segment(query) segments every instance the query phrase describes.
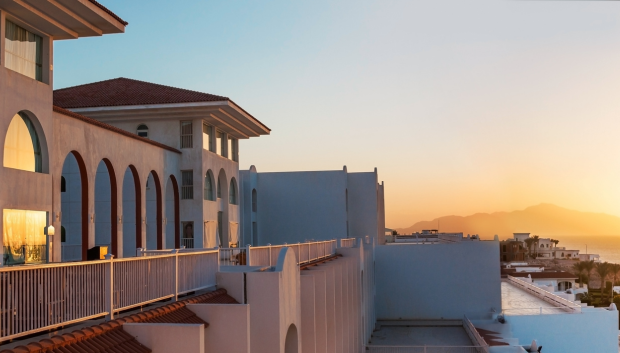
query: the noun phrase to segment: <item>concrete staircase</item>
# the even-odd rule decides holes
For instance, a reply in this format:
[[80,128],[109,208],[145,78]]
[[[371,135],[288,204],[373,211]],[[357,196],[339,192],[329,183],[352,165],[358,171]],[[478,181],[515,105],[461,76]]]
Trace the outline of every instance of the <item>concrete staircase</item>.
[[490,353],[525,353],[527,352],[517,338],[513,337],[512,334],[510,324],[506,323],[502,324],[495,320],[471,320],[472,323],[481,335],[490,346]]

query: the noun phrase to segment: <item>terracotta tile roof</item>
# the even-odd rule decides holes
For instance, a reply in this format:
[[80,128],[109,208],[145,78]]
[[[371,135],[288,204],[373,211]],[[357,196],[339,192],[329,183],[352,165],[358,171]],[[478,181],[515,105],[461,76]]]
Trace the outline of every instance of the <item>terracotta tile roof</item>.
[[508,346],[509,344],[500,340],[502,339],[500,334],[496,332],[488,330],[477,328],[475,328],[476,330],[489,346]]
[[114,132],[149,144],[168,150],[174,152],[181,154],[181,151],[167,145],[145,138],[141,137],[137,135],[111,125],[101,122],[95,119],[89,118],[79,114],[70,111],[57,106],[53,106],[53,111],[76,119],[81,120],[89,124],[97,126]]
[[107,13],[115,19],[125,26],[129,25],[127,24],[129,23],[123,20],[117,15],[95,0],[89,0],[91,3],[98,7],[102,10]]
[[543,271],[545,272],[516,272],[509,275],[516,277],[528,277],[530,274],[532,279],[575,279],[579,278],[572,273],[560,271],[562,272]]
[[186,103],[213,102],[230,102],[267,129],[271,130],[227,97],[178,88],[131,79],[125,78],[117,78],[60,89],[55,90],[53,94],[54,105],[67,109],[102,107]]
[[130,353],[151,352],[151,350],[137,342],[134,337],[126,333],[122,328],[123,323],[197,323],[204,324],[206,328],[208,324],[198,317],[185,305],[196,303],[239,304],[236,300],[228,295],[225,289],[218,290],[195,297],[132,315],[64,334],[58,335],[9,350],[2,350],[0,353],[77,353],[85,352],[92,353],[104,352],[109,353]]

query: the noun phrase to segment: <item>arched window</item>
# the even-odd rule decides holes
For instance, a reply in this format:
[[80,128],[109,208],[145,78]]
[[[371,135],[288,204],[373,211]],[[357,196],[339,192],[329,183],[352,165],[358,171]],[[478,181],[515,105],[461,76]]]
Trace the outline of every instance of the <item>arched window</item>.
[[9,126],[6,137],[4,149],[4,167],[42,173],[42,157],[41,148],[38,135],[32,122],[25,113],[21,112],[14,116]]
[[148,138],[148,128],[146,125],[142,124],[137,127],[137,135],[146,138]]
[[252,194],[252,212],[257,212],[257,193],[256,189],[253,189]]
[[235,178],[232,178],[230,183],[229,194],[229,203],[232,204],[237,204],[237,196],[236,183]]
[[61,176],[61,192],[66,192],[66,178],[65,180],[64,176]]
[[206,174],[205,176],[204,185],[204,200],[214,200],[213,196],[213,183],[210,169]]
[[218,178],[217,185],[217,198],[221,198],[222,197],[221,194],[221,183],[220,178]]
[[66,231],[64,226],[61,226],[61,242],[66,242]]

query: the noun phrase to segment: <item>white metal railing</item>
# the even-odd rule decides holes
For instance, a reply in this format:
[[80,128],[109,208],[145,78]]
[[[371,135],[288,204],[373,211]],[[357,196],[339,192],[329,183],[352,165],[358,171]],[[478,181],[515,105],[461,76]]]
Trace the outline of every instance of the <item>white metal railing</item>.
[[470,339],[475,345],[479,347],[477,353],[489,353],[489,347],[488,343],[484,340],[469,319],[465,315],[463,318],[463,327]]
[[81,261],[82,259],[82,245],[80,244],[66,244],[62,243],[61,248],[61,254],[62,262],[77,261]]
[[463,237],[462,238],[462,234],[440,234],[442,233],[438,234],[437,238],[440,243],[452,243],[461,242]]
[[566,309],[567,308],[563,307],[538,306],[540,307],[528,307],[518,308],[502,309],[501,313],[505,316],[506,315],[510,315],[514,316],[521,315],[544,315],[563,314],[567,314]]
[[348,247],[346,248],[354,247],[356,243],[357,238],[349,238],[345,239],[341,239],[341,247]]
[[186,248],[194,248],[194,238],[181,238],[181,245],[185,247]]
[[0,342],[42,331],[48,330],[69,324],[107,315],[112,318],[116,312],[168,298],[177,299],[177,295],[216,286],[216,274],[219,269],[219,252],[216,248],[200,251],[182,252],[153,256],[108,260],[8,267],[0,267]]
[[220,266],[243,265],[247,265],[247,248],[220,248]]
[[529,282],[522,280],[512,276],[508,276],[508,282],[553,305],[557,307],[561,308],[566,311],[576,313],[581,313],[581,306],[577,304],[559,296],[538,287]]
[[366,347],[369,353],[480,353],[483,347],[477,346],[385,346],[371,345]]
[[295,253],[297,257],[299,265],[318,260],[335,254],[337,245],[336,240],[327,240],[329,241],[309,242],[293,244],[275,245],[271,245],[255,247],[248,247],[248,263],[252,266],[275,266],[277,261],[280,250],[285,247],[291,248]]

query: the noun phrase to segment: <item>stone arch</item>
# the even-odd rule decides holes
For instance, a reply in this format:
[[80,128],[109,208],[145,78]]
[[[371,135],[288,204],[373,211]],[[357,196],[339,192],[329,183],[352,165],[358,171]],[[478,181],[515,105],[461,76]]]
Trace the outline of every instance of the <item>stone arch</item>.
[[[142,248],[142,240],[141,191],[139,174],[135,166],[129,164],[124,173],[122,194],[123,208],[122,222],[123,226],[123,257],[128,257],[135,256],[137,248]],[[131,234],[135,232],[135,242],[130,238]]]
[[[158,174],[152,170],[147,178],[146,203],[146,215],[147,215],[145,224],[147,228],[147,241],[146,245],[147,249],[152,249],[153,245],[158,250],[163,249],[162,214],[163,209],[162,204],[162,196],[161,183]],[[154,185],[154,190],[150,190],[149,184],[151,181]],[[156,238],[154,242],[152,238],[154,236]],[[156,229],[151,229],[154,225]],[[153,212],[155,216],[153,218]]]
[[288,329],[286,336],[285,343],[285,353],[298,353],[298,334],[296,326],[293,324],[291,324]]
[[180,248],[180,219],[179,196],[179,190],[177,181],[174,175],[170,175],[166,185],[166,220],[167,218],[166,227],[166,238],[169,239],[172,237],[171,241],[166,241],[166,248],[171,247],[176,249]]
[[29,111],[23,110],[14,115],[7,129],[4,146],[3,163],[4,167],[42,173],[49,173],[49,155],[46,137],[42,127],[36,115]]
[[238,189],[236,180],[233,176],[230,181],[229,190],[229,204],[232,204],[237,205],[238,203]]
[[214,201],[218,198],[216,196],[217,192],[216,188],[217,188],[215,180],[213,173],[211,169],[209,169],[205,175],[204,182],[203,199],[206,200],[210,201]]
[[[64,257],[70,260],[75,260],[78,258],[85,262],[87,258],[87,252],[89,244],[88,195],[88,177],[84,160],[80,153],[74,150],[69,153],[64,159],[62,172],[65,177],[70,180],[69,185],[66,185],[67,193],[61,193],[61,215],[62,213],[61,223],[64,223],[65,229],[69,228],[69,239],[73,242],[79,239],[80,243],[80,250],[78,256],[70,258]],[[81,186],[76,189],[72,183],[79,180]],[[76,171],[80,176],[69,177],[70,174],[75,174]],[[74,216],[76,209],[79,209],[79,215]],[[79,236],[74,236],[78,230],[82,234]],[[80,206],[75,205],[79,199]],[[69,199],[74,196],[73,200]]]
[[[102,232],[109,233],[110,237],[109,241],[110,247],[110,251],[116,258],[118,255],[118,224],[117,219],[118,215],[117,198],[118,200],[116,173],[110,159],[103,158],[99,164],[95,178],[95,241],[97,246],[98,238],[101,239]],[[101,184],[101,179],[104,166],[107,173],[108,183]],[[107,200],[107,193],[106,187],[109,186],[109,200]],[[110,203],[108,207],[100,203]],[[109,228],[104,225],[109,221]],[[106,213],[109,209],[109,214],[105,217]],[[101,200],[102,195],[106,200]],[[101,217],[102,213],[104,218]]]

